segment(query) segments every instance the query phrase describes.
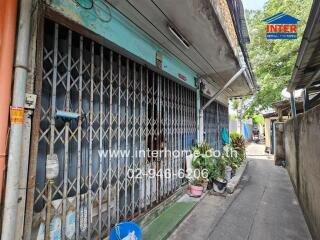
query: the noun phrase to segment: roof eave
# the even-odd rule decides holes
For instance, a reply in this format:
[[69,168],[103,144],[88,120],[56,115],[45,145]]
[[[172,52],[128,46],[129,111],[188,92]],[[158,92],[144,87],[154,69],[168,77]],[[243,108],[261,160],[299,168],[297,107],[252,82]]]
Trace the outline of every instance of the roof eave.
[[[314,1],[308,21],[304,32],[303,39],[300,46],[297,58],[292,75],[287,88],[289,92],[294,92],[292,91],[296,90],[298,84],[301,79],[301,78],[296,77],[301,67],[302,62],[307,60],[306,59],[304,52],[305,53],[310,44],[312,34],[315,28],[320,21],[320,4],[318,1]],[[320,39],[317,39],[317,41],[320,41]]]

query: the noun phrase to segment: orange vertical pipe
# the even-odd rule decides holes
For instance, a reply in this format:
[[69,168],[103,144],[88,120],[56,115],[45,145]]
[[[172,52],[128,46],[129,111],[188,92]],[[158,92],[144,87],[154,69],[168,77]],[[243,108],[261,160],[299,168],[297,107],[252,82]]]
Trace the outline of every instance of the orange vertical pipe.
[[8,131],[8,123],[11,94],[12,79],[13,69],[14,51],[15,45],[16,21],[17,15],[17,0],[0,0],[0,68],[0,204],[2,201],[2,195],[4,191],[4,175],[6,167],[6,150]]

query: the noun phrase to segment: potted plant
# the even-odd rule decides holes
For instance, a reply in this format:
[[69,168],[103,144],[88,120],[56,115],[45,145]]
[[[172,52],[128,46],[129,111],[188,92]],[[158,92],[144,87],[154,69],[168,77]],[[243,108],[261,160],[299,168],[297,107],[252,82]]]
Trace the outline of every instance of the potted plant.
[[[213,165],[213,156],[209,152],[211,148],[209,144],[205,142],[201,144],[193,147],[192,150],[194,154],[193,156],[192,163],[193,170],[199,170],[199,173],[202,174],[212,165]],[[201,176],[195,176],[195,178],[199,178],[202,180],[203,190],[204,192],[205,190],[206,192],[209,181],[207,177],[208,176],[204,176],[200,175]]]
[[217,158],[214,164],[209,170],[208,168],[209,176],[209,180],[212,182],[213,186],[213,190],[220,193],[224,192],[227,182],[225,179],[225,169],[226,163],[223,157],[218,159]]
[[192,180],[190,184],[190,191],[192,196],[195,197],[200,197],[202,195],[203,191],[203,181],[200,179],[196,179],[196,178]]
[[202,179],[203,192],[205,192],[207,190],[208,186],[209,180],[205,178]]
[[235,151],[232,146],[228,144],[223,147],[223,153],[221,157],[223,158],[226,164],[225,169],[225,178],[228,182],[233,177],[239,165],[240,165],[239,162],[237,154],[233,154]]
[[227,180],[226,180],[221,177],[219,177],[215,179],[213,183],[213,188],[215,192],[223,193],[225,191],[226,183],[227,185]]

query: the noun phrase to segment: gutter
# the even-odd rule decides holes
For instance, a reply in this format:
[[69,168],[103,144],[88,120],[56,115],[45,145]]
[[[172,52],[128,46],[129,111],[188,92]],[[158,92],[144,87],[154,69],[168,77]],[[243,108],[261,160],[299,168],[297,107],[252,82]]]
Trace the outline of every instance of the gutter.
[[256,88],[254,82],[252,78],[251,72],[249,68],[251,67],[249,66],[248,66],[243,55],[242,51],[240,50],[239,56],[238,59],[240,66],[244,67],[246,68],[244,72],[244,76],[247,83],[252,93],[255,94],[256,92]]
[[[296,88],[296,84],[295,79],[300,69],[305,52],[311,41],[311,36],[316,26],[316,24],[319,18],[320,10],[320,5],[318,1],[314,1],[312,8],[313,11],[311,12],[304,34],[303,39],[300,46],[299,52],[294,69],[292,75],[292,76],[287,88],[289,92],[293,92]],[[314,8],[315,4],[317,6]]]
[[[250,42],[250,40],[244,39],[243,34],[243,27],[245,27],[246,31],[246,35],[247,33],[247,26],[246,21],[244,15],[244,9],[241,0],[237,1],[238,0],[226,0],[232,20],[234,29],[235,29],[237,39],[239,47],[238,51],[239,55],[236,55],[238,62],[241,67],[246,66],[247,68],[244,74],[247,83],[252,93],[255,94],[257,89],[257,86],[255,78],[250,65],[249,58],[247,51],[246,44]],[[240,23],[236,21],[240,19]],[[246,25],[242,26],[242,24]]]

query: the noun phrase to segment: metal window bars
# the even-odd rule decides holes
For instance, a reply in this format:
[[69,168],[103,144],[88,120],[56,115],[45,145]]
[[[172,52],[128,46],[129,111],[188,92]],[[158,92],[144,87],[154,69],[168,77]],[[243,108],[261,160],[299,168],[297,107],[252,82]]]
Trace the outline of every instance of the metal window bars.
[[[139,150],[189,150],[196,137],[196,97],[195,92],[165,77],[134,61],[50,20],[45,20],[43,50],[43,70],[40,129],[38,146],[32,229],[32,239],[43,236],[51,224],[50,232],[60,239],[100,239],[108,235],[110,230],[117,222],[134,218],[145,212],[168,197],[180,187],[184,180],[178,177],[178,171],[185,168],[184,157],[165,156],[155,157],[147,155],[141,155]],[[50,186],[46,177],[46,159],[48,154],[56,154],[59,161],[59,174]],[[54,113],[58,110],[75,113],[81,117],[75,119],[57,118]],[[146,173],[155,168],[156,173],[170,170],[171,178],[165,178],[160,173],[154,179]],[[107,156],[99,155],[99,150],[110,150]],[[134,177],[127,174],[130,169],[135,173]]]

